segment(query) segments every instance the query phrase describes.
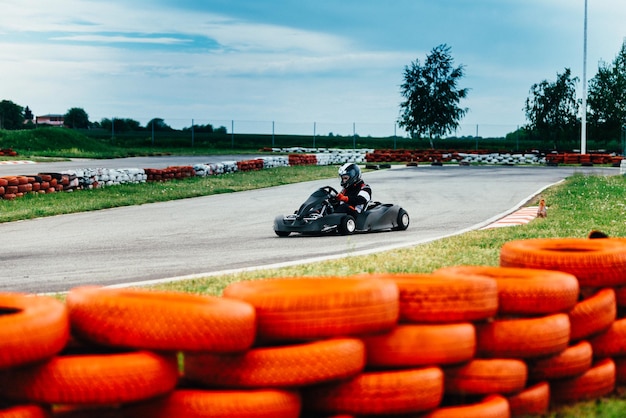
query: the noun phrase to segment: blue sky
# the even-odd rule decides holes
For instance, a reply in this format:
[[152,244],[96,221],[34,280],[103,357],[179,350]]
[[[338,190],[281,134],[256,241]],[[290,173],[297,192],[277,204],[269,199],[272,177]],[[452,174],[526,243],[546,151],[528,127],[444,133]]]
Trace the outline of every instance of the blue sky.
[[[144,123],[157,116],[175,128],[208,123],[229,128],[234,119],[236,131],[290,133],[351,134],[354,128],[361,135],[393,135],[401,101],[400,90],[404,68],[417,58],[421,63],[432,49],[441,44],[449,45],[456,65],[465,65],[465,76],[458,87],[470,88],[469,97],[460,104],[469,109],[458,134],[474,135],[488,136],[509,132],[526,122],[522,107],[532,84],[553,79],[567,67],[583,81],[584,0],[245,0],[207,0],[203,1],[137,0],[59,0],[52,2],[36,0],[0,0],[0,97],[31,108],[35,114],[64,113],[73,106],[85,109],[92,121],[115,117],[131,118]],[[594,77],[600,61],[612,62],[626,36],[626,8],[621,0],[588,0],[588,26],[587,79]]]

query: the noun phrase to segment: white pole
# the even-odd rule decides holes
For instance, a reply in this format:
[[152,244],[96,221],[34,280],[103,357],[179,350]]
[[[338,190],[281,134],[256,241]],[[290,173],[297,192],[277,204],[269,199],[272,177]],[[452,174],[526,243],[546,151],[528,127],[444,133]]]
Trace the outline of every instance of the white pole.
[[581,131],[581,154],[586,154],[586,127],[587,105],[587,86],[586,73],[587,51],[587,0],[585,0],[584,7],[584,35],[583,58],[583,69],[582,92],[582,106]]

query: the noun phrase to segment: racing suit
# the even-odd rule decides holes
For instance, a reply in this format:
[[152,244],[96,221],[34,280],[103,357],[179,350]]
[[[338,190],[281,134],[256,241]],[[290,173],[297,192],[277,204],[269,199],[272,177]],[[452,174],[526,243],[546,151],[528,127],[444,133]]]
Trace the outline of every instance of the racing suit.
[[[361,180],[356,183],[341,191],[339,195],[339,202],[337,206],[335,206],[335,212],[340,213],[347,213],[354,216],[362,212],[370,201],[372,196],[372,192],[371,187],[362,180]],[[343,200],[340,196],[344,196]]]

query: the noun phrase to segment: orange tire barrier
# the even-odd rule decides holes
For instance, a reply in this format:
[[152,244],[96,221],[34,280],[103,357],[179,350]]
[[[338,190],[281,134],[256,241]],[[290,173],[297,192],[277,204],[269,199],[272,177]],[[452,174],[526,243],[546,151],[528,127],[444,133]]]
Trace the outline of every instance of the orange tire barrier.
[[555,403],[569,403],[600,398],[609,394],[614,391],[616,382],[616,370],[614,361],[609,358],[599,361],[595,364],[585,373],[579,376],[567,379],[560,379],[550,382],[551,400]]
[[460,366],[443,368],[446,394],[465,395],[513,394],[522,391],[525,387],[527,381],[528,373],[527,365],[522,360],[514,359],[474,359]]
[[496,280],[483,277],[470,277],[458,275],[440,274],[382,273],[378,274],[364,275],[358,277],[384,278],[395,281],[400,291],[400,320],[404,322],[437,323],[450,323],[480,320],[490,318],[496,314],[498,300]]
[[626,306],[626,286],[617,286],[612,288],[615,291],[616,301],[617,308],[623,311]]
[[255,337],[255,312],[253,307],[246,303],[222,298],[174,292],[160,292],[134,289],[116,289],[84,286],[70,290],[66,299],[72,330],[78,338],[106,346],[129,347],[142,349],[198,351],[202,350],[224,352],[245,350],[251,346]]
[[574,238],[550,238],[546,239],[534,239],[511,241],[507,242],[501,247],[500,256],[500,265],[504,267],[516,267],[555,270],[566,272],[576,276],[581,287],[585,286],[594,287],[617,286],[626,284],[626,244],[619,240]]
[[0,293],[0,369],[17,366],[48,358],[60,352],[68,341],[70,332],[67,309],[63,303],[53,298],[41,296],[36,297],[17,293]]
[[477,355],[481,357],[496,358],[516,358],[523,359],[534,358],[556,354],[567,348],[570,338],[570,323],[568,315],[563,313],[559,313],[540,317],[509,319],[497,319],[491,322],[476,325],[477,335]]
[[52,416],[55,418],[130,418],[125,415],[120,405],[106,405],[102,406],[92,405],[80,405],[73,404],[69,405],[54,405],[52,409]]
[[6,408],[0,408],[0,418],[50,418],[51,416],[49,412],[41,406],[35,405],[19,405]]
[[607,330],[589,339],[589,341],[592,345],[594,358],[599,359],[610,357],[622,357],[626,356],[626,318],[622,318],[614,321]]
[[124,409],[125,417],[175,418],[179,417],[191,418],[299,418],[301,409],[301,399],[298,392],[274,389],[245,390],[219,390],[211,391],[188,389],[178,389],[165,397],[138,404]]
[[523,417],[531,415],[544,415],[549,411],[550,399],[550,388],[548,382],[543,381],[526,388],[520,392],[506,397],[509,404],[511,417]]
[[459,323],[457,324],[401,324],[394,328],[391,332],[361,337],[365,344],[367,356],[367,367],[372,368],[408,368],[420,366],[455,364],[471,360],[475,356],[476,346],[475,326],[470,323]]
[[591,344],[586,341],[581,341],[570,346],[561,352],[552,356],[542,358],[529,361],[528,364],[530,378],[536,381],[575,377],[586,372],[591,368],[593,360],[593,352]]
[[169,358],[145,351],[127,353],[95,355],[79,355],[57,356],[46,362],[0,372],[0,392],[5,398],[20,401],[55,404],[112,404],[138,401],[165,394],[173,390],[178,381],[178,370],[174,355]]
[[361,372],[365,366],[365,347],[361,340],[350,338],[338,338],[301,344],[271,347],[258,347],[239,354],[221,354],[199,353],[185,355],[184,375],[190,380],[207,386],[236,388],[289,387],[317,384],[352,377]]
[[454,274],[487,276],[496,280],[498,289],[498,315],[539,315],[570,311],[577,303],[580,290],[578,282],[574,275],[557,271],[507,267],[479,266],[457,266],[444,268],[435,271],[434,274],[441,273],[450,273]]
[[419,417],[423,418],[506,418],[510,418],[511,415],[509,403],[505,397],[498,395],[489,395],[479,402],[465,405],[451,406],[442,407]]
[[591,337],[608,329],[616,318],[617,312],[614,289],[609,288],[601,290],[577,303],[577,304],[569,313],[571,328],[570,340],[575,341]]
[[616,369],[616,384],[622,385],[626,385],[626,357],[617,357],[613,359]]
[[398,302],[398,288],[392,280],[373,280],[358,278],[316,277],[305,277],[303,278],[284,278],[236,282],[227,286],[222,293],[225,298],[242,300],[255,306],[257,314],[257,336],[262,340],[298,340],[315,339],[389,331],[397,324],[399,307]]
[[[595,399],[612,394],[618,384],[626,383],[626,318],[618,317],[618,296],[623,299],[626,285],[582,286],[574,273],[553,268],[460,266],[437,270],[431,274],[397,273],[364,274],[347,277],[305,277],[260,280],[230,284],[220,298],[182,293],[84,286],[70,290],[65,304],[44,296],[0,293],[0,418],[30,417],[29,412],[57,418],[120,418],[140,416],[286,417],[349,418],[360,416],[498,417],[548,413],[548,405]],[[44,180],[34,176],[15,176],[11,188]],[[580,250],[595,269],[602,269],[593,251]],[[52,307],[52,316],[43,311],[29,318],[44,301]],[[625,238],[585,240],[611,242],[624,246]],[[51,175],[57,186],[68,181]],[[585,272],[580,260],[573,264]]]
[[409,414],[431,410],[440,405],[444,393],[443,372],[437,367],[395,371],[365,372],[347,381],[306,388],[303,389],[303,399],[305,407],[310,410],[330,414],[336,414],[340,413],[357,415],[396,414]]

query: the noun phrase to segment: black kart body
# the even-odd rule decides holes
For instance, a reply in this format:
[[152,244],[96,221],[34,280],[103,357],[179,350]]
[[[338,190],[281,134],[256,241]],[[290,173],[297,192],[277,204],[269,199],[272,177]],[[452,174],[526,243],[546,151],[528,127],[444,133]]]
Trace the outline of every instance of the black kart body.
[[274,232],[281,237],[285,237],[293,233],[298,233],[307,235],[336,234],[348,235],[359,232],[373,232],[395,230],[407,230],[409,223],[409,214],[398,205],[371,201],[362,212],[354,215],[335,211],[339,203],[336,190],[328,185],[313,192],[297,211],[289,215],[277,215],[274,220]]

